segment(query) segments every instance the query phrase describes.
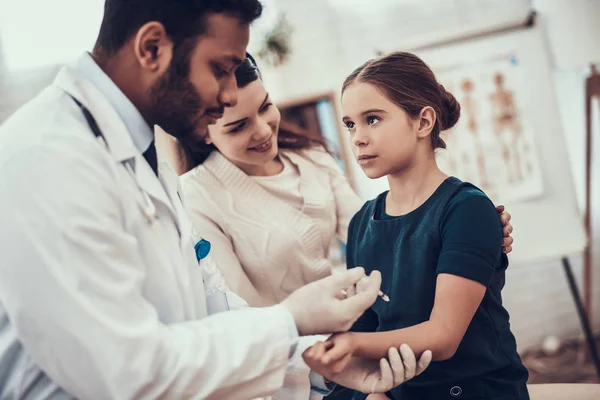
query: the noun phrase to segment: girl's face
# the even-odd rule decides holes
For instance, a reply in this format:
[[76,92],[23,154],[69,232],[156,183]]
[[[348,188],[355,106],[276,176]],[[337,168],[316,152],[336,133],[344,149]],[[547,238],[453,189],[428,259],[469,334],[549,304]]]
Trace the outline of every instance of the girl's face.
[[372,179],[399,173],[408,169],[415,164],[418,151],[429,139],[429,131],[424,130],[423,119],[432,109],[428,107],[424,108],[419,117],[413,118],[403,109],[391,101],[379,90],[372,84],[361,82],[354,82],[345,89],[342,99],[342,106],[344,113],[343,121],[351,137],[353,152],[360,166],[368,177]]
[[209,126],[206,141],[215,145],[220,153],[246,173],[252,175],[267,164],[275,159],[278,153],[277,137],[280,120],[279,110],[272,104],[261,80],[259,79],[238,90],[238,101],[236,106],[225,108],[223,116],[215,125]]

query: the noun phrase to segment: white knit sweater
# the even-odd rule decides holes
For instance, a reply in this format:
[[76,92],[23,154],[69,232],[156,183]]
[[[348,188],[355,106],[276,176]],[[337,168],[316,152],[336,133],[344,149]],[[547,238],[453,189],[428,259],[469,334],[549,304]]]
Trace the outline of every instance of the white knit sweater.
[[286,157],[298,168],[300,175],[300,191],[304,200],[303,209],[299,210],[269,192],[218,152],[213,152],[205,162],[182,176],[181,182],[185,203],[198,239],[202,237],[212,243],[211,254],[221,270],[230,289],[246,300],[250,306],[266,306],[281,302],[292,292],[301,286],[331,274],[333,266],[328,257],[331,243],[336,236],[345,243],[349,221],[359,209],[362,203],[331,156],[322,150],[313,149],[297,151],[281,150],[280,157]]

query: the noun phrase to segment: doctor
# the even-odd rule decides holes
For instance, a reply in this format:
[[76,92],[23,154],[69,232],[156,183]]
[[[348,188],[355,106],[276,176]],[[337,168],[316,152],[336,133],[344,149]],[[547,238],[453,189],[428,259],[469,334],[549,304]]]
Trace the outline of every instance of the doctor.
[[[299,289],[280,305],[259,309],[247,309],[208,315],[202,278],[190,238],[190,225],[184,214],[175,174],[157,159],[151,125],[160,125],[175,136],[193,132],[200,134],[237,100],[234,71],[245,55],[250,23],[262,13],[257,0],[107,0],[98,40],[92,54],[86,54],[60,71],[54,83],[1,126],[0,130],[0,399],[146,399],[165,398],[246,399],[272,394],[282,387],[287,361],[293,357],[299,336],[344,331],[376,300],[381,275],[365,276],[361,268],[326,278]],[[416,368],[413,352],[401,358],[396,349],[390,349],[390,359],[374,365],[355,359],[335,380],[357,390],[383,392],[414,376]],[[357,294],[343,299],[339,290],[356,285]]]

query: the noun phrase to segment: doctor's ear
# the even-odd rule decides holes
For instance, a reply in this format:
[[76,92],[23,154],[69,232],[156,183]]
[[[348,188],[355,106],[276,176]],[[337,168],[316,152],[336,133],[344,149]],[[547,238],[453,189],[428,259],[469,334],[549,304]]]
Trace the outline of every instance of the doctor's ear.
[[134,49],[137,61],[143,69],[162,74],[170,65],[173,53],[173,44],[164,27],[161,23],[155,21],[144,24],[138,31],[134,39]]

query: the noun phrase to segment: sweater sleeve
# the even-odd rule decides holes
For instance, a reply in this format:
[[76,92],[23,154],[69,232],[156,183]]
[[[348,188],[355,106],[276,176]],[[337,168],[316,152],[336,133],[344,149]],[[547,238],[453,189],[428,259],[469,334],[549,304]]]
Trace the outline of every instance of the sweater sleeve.
[[323,167],[327,172],[329,176],[332,190],[335,198],[336,214],[337,221],[336,232],[338,239],[344,243],[348,242],[347,241],[349,223],[352,218],[359,210],[363,203],[360,198],[351,187],[347,178],[333,157],[323,149],[314,149],[307,152],[308,156],[316,163]]

